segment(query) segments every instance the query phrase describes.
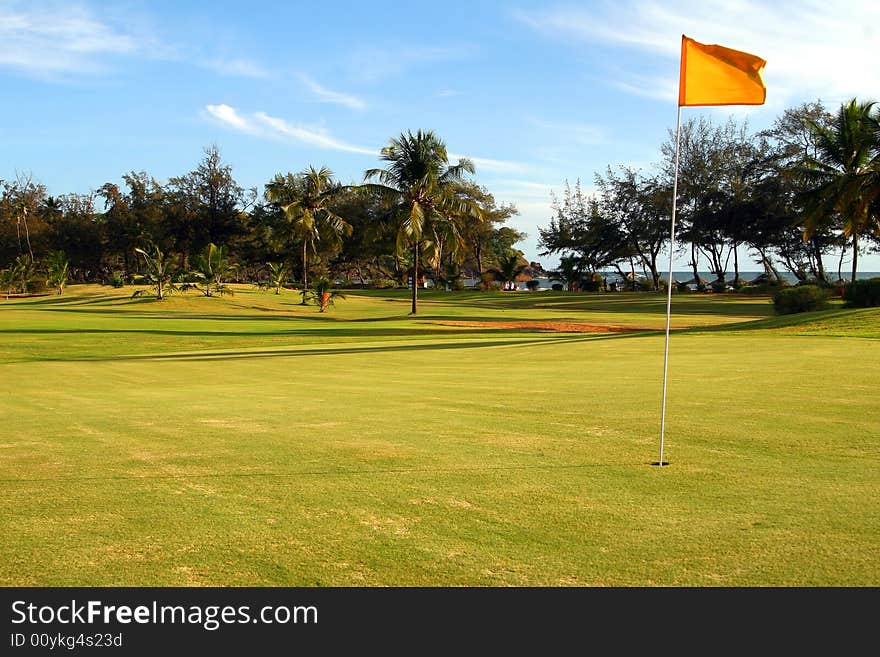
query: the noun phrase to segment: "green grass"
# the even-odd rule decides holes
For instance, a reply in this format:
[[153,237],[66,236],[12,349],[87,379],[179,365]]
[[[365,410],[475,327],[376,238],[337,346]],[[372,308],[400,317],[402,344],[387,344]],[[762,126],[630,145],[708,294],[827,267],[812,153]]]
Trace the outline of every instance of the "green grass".
[[[768,298],[680,295],[673,302],[666,454],[670,468],[651,467],[657,457],[665,298],[661,295],[425,293],[420,316],[409,318],[407,292],[352,292],[326,315],[299,305],[296,293],[274,294],[241,288],[233,298],[175,297],[161,303],[129,299],[130,290],[74,285],[64,295],[0,302],[0,481],[0,585],[497,585],[876,586],[880,581],[880,375],[880,310],[833,310],[801,316],[774,317]],[[483,322],[545,321],[607,324],[645,329],[639,332],[586,334],[443,325],[443,321]]]

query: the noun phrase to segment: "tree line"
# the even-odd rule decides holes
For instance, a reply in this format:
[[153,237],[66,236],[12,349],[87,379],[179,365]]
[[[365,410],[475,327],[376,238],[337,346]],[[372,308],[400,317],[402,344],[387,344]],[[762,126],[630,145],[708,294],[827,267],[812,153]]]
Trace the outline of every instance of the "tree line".
[[[849,257],[849,280],[856,280],[860,254],[880,251],[880,106],[852,99],[831,114],[819,100],[785,110],[768,129],[751,134],[747,121],[739,122],[732,118],[718,125],[704,115],[682,123],[680,140],[676,242],[701,290],[709,286],[717,290],[742,286],[738,248],[745,246],[764,270],[768,283],[782,284],[781,271],[788,271],[800,281],[828,285],[844,280],[843,264]],[[670,131],[669,139],[661,146],[662,164],[646,172],[628,166],[610,167],[595,176],[595,193],[587,194],[578,180],[574,186],[566,182],[561,198],[553,197],[553,216],[548,225],[539,229],[541,255],[560,255],[559,275],[570,285],[592,285],[598,272],[613,270],[635,282],[637,269],[656,288],[662,287],[660,255],[669,246],[674,174],[675,135]],[[827,271],[822,256],[834,256],[838,262],[837,273]],[[702,280],[698,270],[710,270],[715,280]]]
[[48,283],[62,292],[65,281],[123,284],[147,281],[159,297],[181,285],[198,286],[207,294],[228,292],[227,282],[258,282],[279,292],[283,286],[300,285],[306,303],[311,279],[353,281],[380,286],[411,286],[413,313],[417,311],[417,286],[428,274],[441,286],[460,287],[465,276],[488,282],[506,261],[523,262],[522,252],[513,247],[526,236],[504,223],[518,212],[514,205],[497,201],[489,191],[474,181],[475,167],[467,158],[451,164],[443,141],[431,131],[404,132],[378,154],[384,167],[367,170],[359,184],[342,184],[329,168],[308,166],[298,172],[278,173],[260,189],[240,187],[216,146],[208,147],[195,170],[162,183],[143,171],[124,174],[121,185],[109,182],[88,193],[49,195],[45,186],[30,176],[18,175],[15,180],[0,181],[0,265],[4,266],[0,283],[7,292],[26,293]]

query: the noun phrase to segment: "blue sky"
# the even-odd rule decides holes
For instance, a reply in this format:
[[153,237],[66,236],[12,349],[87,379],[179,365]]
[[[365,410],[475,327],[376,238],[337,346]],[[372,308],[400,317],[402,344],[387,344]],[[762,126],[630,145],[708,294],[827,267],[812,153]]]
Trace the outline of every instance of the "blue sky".
[[[3,91],[0,107],[0,179],[27,172],[48,186],[50,193],[87,192],[132,170],[145,170],[161,181],[193,169],[206,146],[216,142],[241,185],[262,187],[276,172],[298,171],[308,165],[328,165],[343,182],[359,182],[364,170],[377,165],[376,152],[392,137],[408,129],[433,129],[446,143],[450,153],[475,159],[478,182],[521,212],[510,224],[530,235],[520,246],[528,257],[553,266],[554,260],[537,254],[537,228],[551,217],[550,194],[578,177],[588,189],[595,173],[617,163],[650,169],[675,119],[680,34],[708,43],[718,43],[766,58],[767,103],[762,107],[684,108],[684,119],[706,112],[721,120],[731,113],[749,120],[752,129],[766,128],[785,107],[820,98],[832,108],[848,97],[880,97],[880,68],[851,63],[874,61],[880,46],[880,2],[749,2],[740,0],[576,2],[326,2],[0,2],[0,75]],[[860,260],[863,270],[880,270],[880,255]]]

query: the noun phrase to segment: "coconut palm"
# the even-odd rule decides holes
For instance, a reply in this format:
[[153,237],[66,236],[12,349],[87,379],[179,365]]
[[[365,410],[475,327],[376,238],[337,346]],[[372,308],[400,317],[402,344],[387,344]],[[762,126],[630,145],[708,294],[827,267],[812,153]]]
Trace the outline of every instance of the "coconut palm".
[[58,250],[49,253],[46,259],[46,265],[48,273],[48,277],[47,281],[50,286],[57,288],[58,294],[61,295],[68,279],[69,266],[69,262],[66,255],[63,251]]
[[513,253],[499,259],[499,267],[487,270],[495,279],[503,284],[505,288],[512,285],[516,279],[529,265],[520,263],[522,256],[517,253]]
[[16,259],[11,269],[11,274],[21,294],[26,294],[31,289],[37,275],[36,267],[32,258],[27,254],[21,254]]
[[420,130],[414,134],[409,131],[392,140],[381,152],[380,159],[388,163],[387,168],[371,169],[365,172],[364,181],[376,181],[363,186],[391,199],[395,206],[395,221],[397,228],[397,253],[411,249],[413,262],[411,315],[417,314],[417,299],[420,247],[434,244],[432,232],[440,233],[440,227],[448,228],[450,218],[463,209],[463,202],[455,193],[458,185],[463,182],[465,173],[474,173],[473,163],[464,157],[455,165],[449,165],[446,146],[433,132]]
[[270,262],[267,265],[269,272],[269,285],[275,288],[275,295],[280,294],[280,291],[287,279],[289,272],[286,264]]
[[315,304],[319,306],[319,311],[323,313],[329,307],[333,306],[336,299],[345,299],[344,294],[337,290],[333,290],[331,282],[325,278],[321,278],[315,281],[310,291],[309,296],[314,300]]
[[266,185],[266,195],[269,200],[279,205],[291,227],[293,235],[302,241],[303,282],[302,295],[302,304],[307,304],[308,280],[308,252],[316,253],[316,242],[322,239],[337,242],[345,235],[349,235],[352,229],[350,224],[332,210],[332,202],[342,188],[333,178],[333,172],[325,166],[318,170],[311,166],[293,177],[290,173],[286,176],[277,175],[274,180]]
[[[135,252],[143,256],[147,271],[140,279],[153,287],[156,291],[157,300],[162,300],[168,294],[177,289],[173,282],[174,267],[166,254],[161,251],[157,245],[153,244],[147,249],[135,248]],[[134,296],[139,293],[135,291]]]
[[223,246],[218,246],[213,243],[209,243],[202,252],[196,257],[194,262],[196,270],[194,274],[205,281],[204,295],[208,297],[212,296],[212,283],[214,286],[214,290],[222,295],[225,291],[231,295],[233,290],[222,282],[239,266],[230,262],[227,249]]
[[796,171],[808,185],[808,189],[803,195],[807,212],[804,233],[805,238],[809,238],[835,218],[839,217],[844,236],[851,239],[853,248],[852,269],[852,281],[857,276],[859,237],[871,228],[872,218],[871,206],[876,202],[879,194],[878,179],[880,168],[880,145],[877,134],[878,119],[875,110],[876,102],[858,103],[855,98],[841,106],[832,123],[826,128],[811,121],[810,125],[816,140],[816,154],[805,158],[804,163]]

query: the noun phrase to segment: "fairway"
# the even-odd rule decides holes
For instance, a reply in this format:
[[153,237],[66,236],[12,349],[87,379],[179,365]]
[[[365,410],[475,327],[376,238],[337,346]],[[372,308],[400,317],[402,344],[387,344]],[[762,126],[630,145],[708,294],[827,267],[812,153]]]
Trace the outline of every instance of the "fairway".
[[666,452],[670,468],[652,468],[658,452],[665,296],[657,294],[425,293],[418,317],[409,317],[408,291],[352,291],[327,314],[299,304],[295,291],[275,295],[243,284],[232,298],[177,295],[161,302],[129,298],[132,290],[79,284],[58,295],[0,301],[0,480],[0,584],[7,586],[533,586],[876,586],[880,581],[880,374],[880,309],[827,311],[777,319],[766,296],[676,295],[673,300]]

